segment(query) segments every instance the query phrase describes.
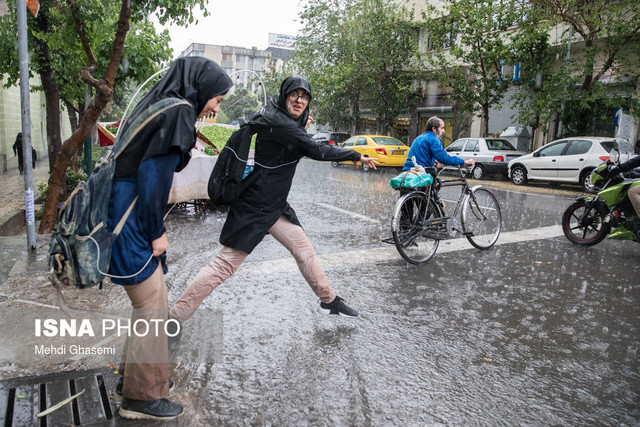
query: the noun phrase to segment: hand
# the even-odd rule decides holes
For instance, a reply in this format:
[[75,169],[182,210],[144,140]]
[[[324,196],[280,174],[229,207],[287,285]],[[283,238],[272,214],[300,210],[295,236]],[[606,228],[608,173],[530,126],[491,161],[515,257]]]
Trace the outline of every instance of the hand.
[[464,165],[473,167],[475,164],[476,163],[474,159],[469,159],[464,161]]
[[376,165],[380,163],[378,162],[377,158],[371,158],[363,156],[362,156],[360,160],[358,161],[353,161],[355,168],[358,169],[358,163],[366,164],[369,167],[375,170],[377,170]]
[[165,253],[169,246],[168,240],[165,232],[161,237],[152,241],[153,256],[157,257]]
[[445,165],[440,162],[436,160],[434,160],[434,167],[439,168],[437,169],[444,167],[444,166]]

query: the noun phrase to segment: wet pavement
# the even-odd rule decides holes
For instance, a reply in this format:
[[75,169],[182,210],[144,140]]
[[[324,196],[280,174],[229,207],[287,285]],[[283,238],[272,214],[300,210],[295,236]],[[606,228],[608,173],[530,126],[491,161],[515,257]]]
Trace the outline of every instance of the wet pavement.
[[[184,356],[171,367],[177,386],[170,396],[185,405],[187,413],[172,425],[638,425],[640,421],[639,347],[640,343],[640,245],[626,241],[606,241],[592,248],[575,247],[562,234],[559,217],[573,199],[568,195],[528,194],[486,181],[502,205],[503,234],[494,248],[480,252],[463,239],[443,242],[433,260],[418,266],[406,264],[392,246],[380,242],[390,235],[391,213],[397,197],[386,182],[398,172],[387,170],[370,173],[304,160],[299,167],[289,200],[298,215],[336,292],[361,313],[355,320],[318,315],[317,301],[286,250],[268,236],[234,275],[203,302],[202,313],[215,312],[221,321],[185,323]],[[167,219],[170,270],[166,277],[170,302],[175,301],[194,276],[221,248],[217,240],[224,221],[224,211],[195,211],[191,208],[174,210]],[[20,303],[15,300],[57,304],[42,274],[13,271],[0,287],[1,305]],[[70,306],[126,307],[126,296],[116,285],[109,285],[103,290],[65,291]],[[60,369],[59,365],[26,367],[15,364],[0,366],[2,380],[26,373]],[[65,364],[67,368],[92,368],[106,361],[89,358]],[[213,360],[203,344],[215,338],[219,354]],[[446,189],[445,200],[457,200],[455,190]],[[117,414],[111,423],[122,423]]]

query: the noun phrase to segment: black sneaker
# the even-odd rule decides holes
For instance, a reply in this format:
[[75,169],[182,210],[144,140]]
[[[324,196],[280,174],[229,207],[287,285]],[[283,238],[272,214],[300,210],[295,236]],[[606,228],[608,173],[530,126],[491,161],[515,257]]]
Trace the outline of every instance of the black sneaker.
[[183,407],[179,404],[171,401],[166,398],[146,401],[144,400],[135,400],[125,398],[119,410],[119,415],[124,418],[131,419],[172,420],[184,413]]
[[358,315],[357,311],[353,309],[346,304],[343,299],[338,296],[336,296],[334,300],[330,303],[320,303],[319,312],[327,316],[331,314],[346,317],[357,317]]
[[[120,377],[115,389],[114,396],[113,395],[114,400],[118,402],[122,402],[123,400],[122,390],[123,388],[123,377]],[[171,392],[175,387],[174,383],[170,378],[168,382],[169,388],[169,392]]]

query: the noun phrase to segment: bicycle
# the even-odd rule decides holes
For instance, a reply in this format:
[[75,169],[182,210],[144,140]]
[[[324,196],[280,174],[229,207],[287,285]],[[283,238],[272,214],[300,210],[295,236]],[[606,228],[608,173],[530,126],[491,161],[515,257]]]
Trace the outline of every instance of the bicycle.
[[[392,222],[392,238],[382,241],[394,244],[402,257],[411,264],[419,264],[429,261],[435,254],[441,240],[464,236],[476,248],[485,250],[493,246],[498,239],[502,226],[501,210],[498,201],[490,191],[479,186],[469,187],[466,177],[468,170],[458,166],[459,177],[452,179],[441,179],[440,175],[444,169],[425,168],[425,172],[433,176],[433,183],[427,186],[410,190],[404,189],[395,207]],[[449,186],[461,186],[461,193],[451,216],[446,216],[444,208],[445,204],[439,193],[440,189]]]

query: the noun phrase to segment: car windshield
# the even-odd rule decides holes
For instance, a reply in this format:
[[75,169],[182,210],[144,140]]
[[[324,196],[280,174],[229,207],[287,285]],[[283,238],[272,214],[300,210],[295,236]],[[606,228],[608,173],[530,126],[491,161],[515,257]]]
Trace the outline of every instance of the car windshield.
[[372,139],[374,140],[376,144],[381,145],[404,145],[402,142],[394,138],[390,137],[373,137]]
[[489,149],[492,150],[499,150],[516,151],[516,149],[508,140],[502,139],[486,139],[487,144]]

